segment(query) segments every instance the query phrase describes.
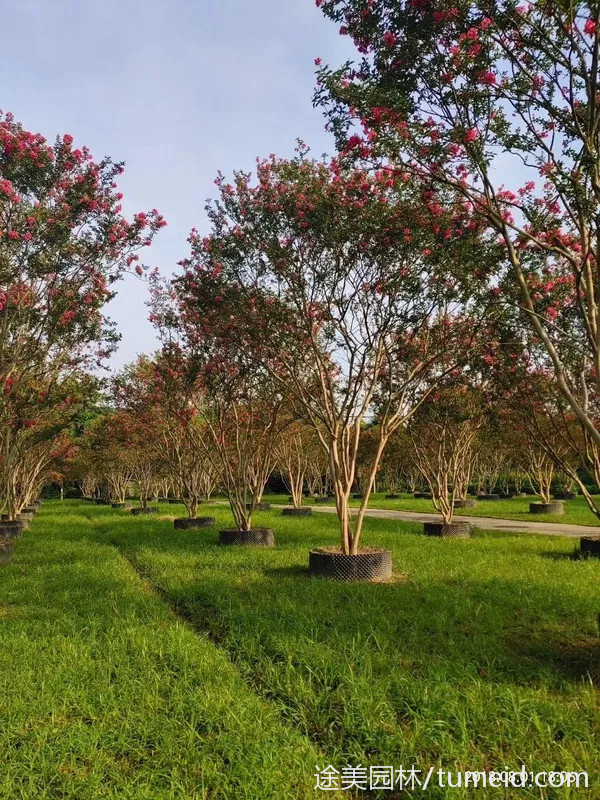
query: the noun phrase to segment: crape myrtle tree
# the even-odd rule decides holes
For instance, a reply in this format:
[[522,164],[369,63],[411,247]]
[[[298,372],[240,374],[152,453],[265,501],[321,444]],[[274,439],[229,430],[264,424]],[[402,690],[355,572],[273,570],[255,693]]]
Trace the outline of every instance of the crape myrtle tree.
[[164,457],[168,465],[169,474],[180,491],[190,519],[197,518],[198,508],[201,501],[210,497],[218,481],[220,473],[216,466],[211,435],[198,409],[204,402],[197,380],[191,379],[182,351],[174,346],[166,347],[155,356],[147,378],[148,402],[154,404],[160,419],[158,431],[164,450]]
[[326,496],[329,490],[330,485],[329,468],[329,462],[326,451],[324,450],[313,428],[313,440],[310,448],[305,451],[307,460],[306,479],[307,492],[312,495]]
[[[487,250],[478,240],[477,226],[466,207],[453,207],[448,215],[441,204],[432,211],[419,186],[396,181],[385,169],[371,175],[362,170],[344,170],[336,159],[328,163],[309,160],[301,144],[298,156],[288,161],[272,157],[258,163],[256,181],[248,173],[237,173],[232,184],[218,176],[219,200],[207,207],[213,230],[205,239],[192,232],[190,257],[183,261],[184,274],[173,282],[180,324],[189,340],[209,336],[218,350],[233,343],[261,375],[267,373],[285,397],[292,396],[304,419],[313,427],[327,455],[340,526],[342,552],[356,555],[368,500],[387,440],[410,416],[444,374],[465,358],[478,330],[477,318],[469,314],[468,299],[474,287],[462,280],[462,259],[476,257],[485,278]],[[349,498],[356,476],[362,427],[377,410],[378,442],[364,481],[364,498],[356,518],[350,518]],[[485,308],[478,306],[477,314],[485,316]]]
[[319,488],[326,465],[319,464],[319,457],[322,452],[321,447],[313,428],[293,415],[288,426],[283,428],[276,443],[274,453],[279,473],[286,488],[290,493],[294,508],[300,508],[302,504],[304,487],[309,480],[309,476],[316,471],[310,469],[316,460],[318,466],[318,474]]
[[556,474],[556,484],[560,493],[572,493],[576,487],[576,481],[568,471],[564,470],[561,465],[560,471]]
[[590,449],[597,450],[600,442],[597,408],[600,385],[600,316],[598,307],[600,219],[600,97],[598,83],[600,6],[594,2],[457,2],[434,0],[316,0],[326,15],[341,25],[340,33],[352,36],[361,58],[336,70],[321,66],[316,101],[324,105],[344,154],[430,180],[433,186],[452,187],[498,237],[505,251],[506,269],[498,273],[497,290],[505,300],[518,306],[545,353],[561,395],[582,428]]
[[441,513],[443,524],[448,525],[452,522],[456,500],[466,499],[474,463],[474,452],[479,434],[485,424],[490,408],[491,400],[482,384],[474,385],[466,380],[455,380],[442,385],[427,398],[410,420],[407,431],[412,445],[412,458],[431,494],[434,507]]
[[203,430],[203,435],[204,449],[202,465],[202,469],[198,471],[198,485],[200,489],[200,496],[203,500],[210,501],[213,494],[218,488],[220,472],[214,458],[206,455],[206,453],[210,453],[212,446],[212,439],[207,434],[206,430]]
[[386,489],[393,493],[400,491],[406,491],[410,493],[415,493],[422,482],[422,477],[416,465],[411,441],[406,426],[395,432],[388,442],[381,464],[381,479]]
[[236,527],[242,531],[252,531],[252,518],[261,501],[265,486],[276,465],[276,445],[289,421],[283,411],[283,399],[267,376],[258,374],[246,364],[232,361],[223,351],[219,355],[210,347],[208,351],[198,346],[193,359],[194,368],[202,371],[203,399],[198,409],[210,436],[210,455],[215,470],[219,474],[221,487],[228,499]]
[[[479,484],[489,492],[499,482],[507,491],[513,488],[520,493],[526,478],[547,503],[555,476],[560,476],[562,484],[569,488],[575,483],[584,487],[582,472],[594,473],[594,461],[598,451],[559,388],[546,352],[537,336],[519,326],[519,317],[512,310],[503,317],[508,323],[504,330],[505,338],[493,357],[489,358],[490,376],[497,399],[495,413],[482,433],[476,471]],[[590,507],[597,515],[596,500],[588,489],[581,489],[587,494]]]
[[29,381],[21,379],[4,398],[4,442],[8,445],[0,457],[1,497],[5,512],[11,520],[39,494],[52,461],[63,456],[71,449],[73,428],[82,410],[92,398],[96,398],[97,380],[87,375],[73,373],[67,378],[30,375]]
[[[360,441],[357,456],[355,488],[359,494],[363,493],[364,487],[370,479],[373,461],[376,456],[379,445],[380,436],[376,424],[363,425],[360,435]],[[371,488],[372,492],[378,492],[378,481],[381,471],[382,454],[379,460]],[[389,446],[389,439],[386,448]]]
[[150,413],[140,414],[131,410],[123,410],[114,417],[114,422],[119,428],[118,436],[122,443],[121,456],[123,467],[137,484],[139,501],[142,508],[147,508],[150,502],[158,498],[160,485],[167,469],[164,453],[158,445],[160,435],[158,427],[159,418],[156,414]]
[[61,431],[57,435],[48,437],[47,432],[31,431],[30,435],[37,438],[34,442],[30,441],[24,449],[22,457],[11,472],[6,501],[6,511],[9,520],[16,519],[23,508],[30,505],[38,498],[43,487],[47,481],[54,464],[68,458],[73,451],[73,441],[67,431]]
[[521,470],[521,458],[525,434],[522,426],[514,418],[511,398],[520,379],[518,371],[515,366],[521,353],[519,345],[509,334],[504,340],[501,335],[495,348],[483,356],[487,367],[488,395],[494,399],[489,403],[484,425],[480,429],[473,449],[473,466],[471,483],[477,495],[496,493],[499,487],[506,486],[507,476],[512,472]]
[[112,380],[111,390],[113,407],[120,413],[115,416],[115,425],[118,425],[118,436],[122,444],[122,462],[139,486],[139,499],[142,507],[147,508],[150,500],[158,498],[160,486],[169,469],[162,437],[162,428],[164,424],[164,416],[154,389],[154,362],[147,356],[140,356],[136,361],[125,366]]
[[[530,444],[536,460],[549,473],[552,466],[558,482],[568,491],[575,483],[585,497],[589,507],[596,516],[600,516],[598,500],[584,480],[586,474],[592,476],[595,481],[600,479],[600,450],[571,407],[557,383],[553,367],[543,344],[534,332],[520,326],[517,314],[511,310],[507,329],[505,346],[498,352],[493,365],[494,379],[497,394],[501,399],[496,425],[491,431],[497,442],[491,451],[505,454],[505,466],[501,471],[518,492],[523,486],[523,455]],[[580,389],[583,407],[597,419],[598,396],[591,390],[590,373],[593,368],[585,359],[580,359],[581,372]],[[539,470],[535,466],[526,468],[528,474]],[[548,457],[542,459],[541,450]]]
[[519,428],[528,439],[535,457],[535,462],[543,466],[551,481],[554,476],[564,491],[571,491],[574,485],[578,486],[592,512],[600,518],[600,505],[597,497],[584,479],[585,474],[591,475],[595,482],[600,480],[600,452],[582,426],[557,386],[552,370],[535,362],[530,352],[520,371],[521,379],[509,397],[513,421],[513,429]]
[[92,453],[82,442],[74,459],[72,471],[74,481],[79,488],[83,498],[88,500],[96,497],[101,485],[101,475],[98,466],[92,458]]
[[508,465],[509,451],[506,440],[506,433],[499,423],[499,419],[488,419],[486,426],[481,431],[474,451],[472,476],[477,494],[491,494],[495,492],[499,482]]
[[451,524],[456,500],[465,500],[474,474],[480,487],[490,493],[507,467],[508,453],[504,437],[504,425],[501,416],[505,394],[515,387],[519,374],[513,362],[522,352],[521,344],[510,324],[513,316],[500,306],[481,329],[479,347],[472,354],[467,368],[453,373],[433,392],[413,417],[408,427],[415,462],[432,495],[434,505],[441,513],[444,524]]
[[58,487],[60,501],[64,500],[65,491],[65,487],[73,484],[73,478],[79,476],[77,460],[79,453],[79,443],[76,435],[71,435],[65,432],[65,440],[68,436],[68,441],[65,441],[65,445],[56,450],[47,471],[44,475],[43,480],[44,485],[52,484]]
[[127,268],[142,270],[137,250],[151,243],[154,233],[166,223],[156,211],[138,214],[129,222],[121,213],[121,197],[115,181],[124,168],[108,158],[96,163],[87,148],[75,147],[72,136],[65,134],[50,144],[42,136],[25,130],[10,114],[0,114],[0,454],[4,467],[5,494],[10,494],[6,481],[12,480],[8,465],[17,462],[14,425],[10,424],[14,394],[19,399],[40,379],[54,386],[69,379],[76,371],[103,358],[113,346],[117,335],[103,316],[102,307],[111,297],[111,286]]
[[24,508],[31,505],[38,499],[44,486],[49,482],[59,482],[62,500],[64,488],[64,474],[77,449],[72,436],[69,431],[64,430],[51,439],[41,439],[37,447],[28,447],[11,476],[12,498],[12,507],[16,516]]
[[[86,469],[83,487],[89,496],[90,489],[95,490],[98,486],[109,501],[117,503],[125,503],[130,485],[134,479],[134,471],[130,460],[124,458],[124,450],[130,446],[129,426],[126,412],[118,411],[109,411],[93,421],[85,432],[82,442],[81,453]],[[88,483],[95,478],[96,486]]]
[[551,500],[551,493],[555,470],[555,464],[547,449],[534,440],[525,440],[521,457],[521,465],[527,476],[532,489],[541,499],[543,503],[548,504]]
[[[517,458],[520,469],[524,472],[533,491],[540,496],[543,503],[549,503],[551,499],[552,486],[558,465],[568,460],[567,450],[562,442],[557,427],[546,413],[544,407],[531,394],[528,386],[516,391],[511,399],[513,401],[512,414],[509,423],[513,431],[519,433],[521,444]],[[539,387],[539,383],[533,375],[527,375],[527,381],[532,380],[535,385]]]
[[155,420],[148,417],[141,420],[136,419],[132,413],[129,417],[130,446],[128,462],[134,467],[134,472],[139,488],[139,499],[142,507],[146,508],[151,501],[157,501],[168,469],[168,464],[164,456],[157,446],[156,439],[150,438],[156,435]]
[[[236,317],[223,306],[221,296],[213,297],[214,307],[203,309],[202,304],[187,306],[183,291],[182,279],[174,279],[171,285],[165,285],[157,276],[151,292],[151,319],[157,328],[162,341],[166,364],[175,363],[180,379],[188,388],[186,395],[202,423],[204,432],[202,440],[213,474],[218,477],[219,487],[227,496],[236,527],[242,531],[251,531],[252,518],[261,501],[265,486],[277,463],[276,446],[292,420],[283,403],[283,397],[268,371],[258,369],[247,351],[239,348],[239,331]],[[188,269],[185,278],[189,285],[195,273]],[[215,325],[216,310],[223,315]],[[189,241],[196,242],[196,236],[193,232]]]

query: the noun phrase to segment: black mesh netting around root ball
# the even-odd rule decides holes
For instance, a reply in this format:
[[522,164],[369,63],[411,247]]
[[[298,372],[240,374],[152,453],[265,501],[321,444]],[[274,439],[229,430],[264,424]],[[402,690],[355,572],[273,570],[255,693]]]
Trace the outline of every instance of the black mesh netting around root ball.
[[460,522],[454,522],[447,524],[432,522],[424,522],[424,531],[425,535],[429,536],[447,538],[469,538],[471,531],[470,523]]
[[309,571],[312,576],[327,577],[343,581],[362,580],[378,580],[387,579],[392,576],[392,551],[375,549],[353,555],[348,555],[335,551],[318,550],[310,551],[309,558]]
[[274,533],[272,529],[264,528],[255,528],[249,531],[243,531],[235,529],[220,530],[219,535],[221,545],[244,545],[269,547],[275,545]]
[[580,540],[580,548],[582,556],[587,557],[593,557],[600,558],[600,536],[593,536],[591,537],[582,537]]

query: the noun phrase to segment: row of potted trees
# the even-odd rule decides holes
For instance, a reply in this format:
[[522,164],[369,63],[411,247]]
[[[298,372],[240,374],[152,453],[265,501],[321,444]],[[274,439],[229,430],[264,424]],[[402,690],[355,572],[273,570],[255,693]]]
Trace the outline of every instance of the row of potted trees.
[[11,562],[14,543],[30,525],[41,505],[42,500],[36,500],[29,505],[23,507],[15,518],[9,519],[7,514],[3,514],[0,523],[0,565],[7,565]]

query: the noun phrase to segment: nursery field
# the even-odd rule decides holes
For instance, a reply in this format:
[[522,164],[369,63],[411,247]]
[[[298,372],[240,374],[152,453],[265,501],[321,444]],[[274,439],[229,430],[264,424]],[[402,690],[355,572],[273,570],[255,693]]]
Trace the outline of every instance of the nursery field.
[[[591,525],[600,525],[600,521],[590,510],[583,496],[578,496],[573,500],[564,501],[565,514],[561,515],[539,514],[532,515],[529,511],[529,503],[540,501],[536,496],[529,495],[525,498],[513,498],[494,501],[477,501],[476,508],[462,508],[456,510],[456,516],[483,516],[516,520]],[[416,498],[409,494],[400,494],[399,499],[386,499],[385,493],[373,493],[369,499],[369,508],[436,513],[431,500]],[[289,495],[264,495],[264,501],[280,504],[289,504]],[[306,497],[303,502],[307,505],[313,505],[315,500]],[[351,500],[351,506],[360,507],[360,500]],[[336,505],[332,497],[330,505]]]
[[[273,550],[218,547],[216,530],[231,523],[229,512],[222,504],[209,507],[218,525],[202,531],[174,531],[171,518],[183,514],[183,507],[162,506],[160,516],[139,517],[77,501],[47,502],[15,548],[13,562],[0,570],[0,744],[3,753],[0,798],[299,798],[335,795],[314,790],[316,766],[378,765],[465,770],[516,769],[589,771],[591,789],[503,789],[499,797],[539,798],[598,797],[600,643],[597,616],[600,605],[600,561],[572,559],[573,541],[554,537],[476,533],[470,541],[423,538],[419,525],[368,519],[364,544],[390,547],[394,554],[396,579],[385,584],[342,584],[306,577],[308,548],[336,542],[336,519],[323,514],[309,519],[282,518],[278,510],[256,514],[256,520],[275,529],[278,544]],[[407,791],[401,797],[470,798],[473,790],[432,787],[425,793]],[[378,797],[401,796],[385,790]]]

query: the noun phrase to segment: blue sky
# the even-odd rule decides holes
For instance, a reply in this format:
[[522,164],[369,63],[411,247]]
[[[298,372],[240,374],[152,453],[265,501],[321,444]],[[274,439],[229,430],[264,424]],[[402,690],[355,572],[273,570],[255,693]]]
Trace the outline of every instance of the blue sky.
[[[169,222],[152,247],[144,253],[148,263],[171,275],[178,260],[187,254],[186,236],[192,226],[205,230],[204,201],[215,193],[214,178],[218,169],[253,168],[255,156],[292,154],[297,136],[305,140],[317,155],[334,148],[323,128],[323,117],[311,104],[316,56],[336,65],[352,54],[348,43],[315,7],[314,0],[39,0],[4,0],[2,14],[2,69],[0,108],[11,112],[28,128],[52,139],[56,133],[71,133],[78,145],[87,144],[97,159],[104,155],[128,162],[121,183],[126,214],[156,206]],[[112,364],[114,368],[155,347],[153,329],[147,320],[146,289],[133,278],[126,278],[108,312],[117,322],[124,339]]]

